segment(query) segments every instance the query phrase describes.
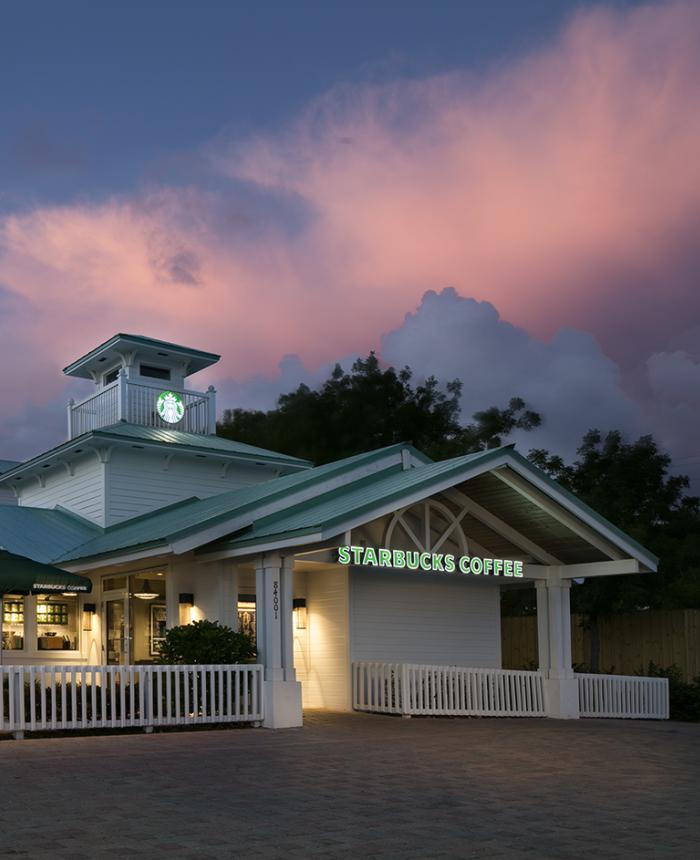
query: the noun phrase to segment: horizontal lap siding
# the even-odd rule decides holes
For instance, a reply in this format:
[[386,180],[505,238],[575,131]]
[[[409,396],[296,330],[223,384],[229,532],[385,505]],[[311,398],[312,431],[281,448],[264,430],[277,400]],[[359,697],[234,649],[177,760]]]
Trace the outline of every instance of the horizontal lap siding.
[[351,652],[353,661],[376,661],[500,668],[500,599],[498,587],[463,577],[431,575],[409,572],[353,570],[350,582],[351,610]]
[[302,682],[303,706],[345,710],[350,708],[349,694],[350,686],[348,605],[348,589],[347,568],[330,568],[306,573],[307,625],[306,660],[301,659],[303,650],[297,650],[297,664],[301,670],[299,678]]
[[230,465],[224,477],[223,470],[224,461],[213,457],[205,459],[179,457],[175,455],[165,469],[166,463],[164,454],[156,455],[146,451],[134,452],[116,451],[110,463],[108,513],[108,523],[113,524],[172,504],[194,496],[205,498],[271,478],[272,474],[267,468]]
[[61,506],[99,525],[104,525],[104,464],[98,462],[93,453],[89,458],[77,463],[74,467],[74,474],[70,475],[61,467],[46,472],[45,486],[41,487],[33,480],[31,486],[23,487],[21,491],[20,504],[27,507],[50,508]]

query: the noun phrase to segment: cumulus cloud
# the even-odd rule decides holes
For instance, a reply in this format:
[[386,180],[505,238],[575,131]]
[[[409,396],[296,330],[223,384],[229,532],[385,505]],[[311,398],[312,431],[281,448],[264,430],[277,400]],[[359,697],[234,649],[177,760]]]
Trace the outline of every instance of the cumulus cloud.
[[[366,353],[427,290],[453,284],[458,294],[493,304],[512,325],[512,332],[482,304],[473,311],[500,336],[504,352],[528,362],[545,400],[554,374],[567,378],[587,408],[606,410],[613,420],[635,422],[635,408],[615,377],[650,357],[683,348],[668,346],[699,317],[696,284],[700,175],[695,168],[700,141],[700,11],[695,3],[670,3],[617,12],[598,10],[579,13],[548,48],[498,66],[480,76],[461,74],[334,89],[288,127],[266,137],[211,143],[204,152],[221,183],[164,185],[92,203],[39,207],[0,218],[0,282],[17,303],[3,318],[0,358],[14,369],[2,382],[6,416],[53,401],[64,389],[58,369],[116,331],[134,331],[221,352],[224,362],[196,383],[240,379],[272,374],[281,356],[295,354],[311,374],[338,356]],[[490,362],[469,353],[470,368],[480,364],[482,390],[505,391],[509,368],[482,343]],[[407,351],[406,342],[396,333],[385,339],[386,353]],[[439,313],[429,301],[420,314]]]

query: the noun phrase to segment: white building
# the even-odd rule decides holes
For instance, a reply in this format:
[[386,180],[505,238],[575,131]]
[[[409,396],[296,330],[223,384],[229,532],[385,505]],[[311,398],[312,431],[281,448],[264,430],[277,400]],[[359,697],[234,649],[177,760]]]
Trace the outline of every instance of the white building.
[[[256,625],[259,659],[264,668],[264,722],[271,727],[301,725],[302,707],[357,708],[414,713],[505,713],[576,717],[591,711],[602,715],[607,707],[592,705],[571,664],[569,593],[572,579],[655,571],[658,559],[519,455],[511,446],[436,462],[404,443],[318,467],[293,457],[215,436],[215,392],[189,390],[189,377],[219,360],[217,355],[138,336],[119,334],[66,367],[65,374],[93,379],[97,389],[89,399],[68,406],[68,441],[23,463],[0,466],[0,488],[14,492],[17,505],[0,505],[0,547],[90,577],[94,589],[89,596],[4,596],[4,662],[16,665],[145,665],[154,660],[164,628],[206,617],[233,627]],[[500,590],[522,586],[529,579],[537,586],[540,666],[532,673],[500,672]]]

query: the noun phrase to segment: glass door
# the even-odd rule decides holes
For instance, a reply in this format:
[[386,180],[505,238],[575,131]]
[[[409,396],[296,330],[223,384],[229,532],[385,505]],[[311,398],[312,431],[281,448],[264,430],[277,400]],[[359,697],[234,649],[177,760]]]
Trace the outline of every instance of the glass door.
[[106,658],[107,665],[124,665],[129,663],[128,614],[125,595],[113,598],[105,598],[105,618]]

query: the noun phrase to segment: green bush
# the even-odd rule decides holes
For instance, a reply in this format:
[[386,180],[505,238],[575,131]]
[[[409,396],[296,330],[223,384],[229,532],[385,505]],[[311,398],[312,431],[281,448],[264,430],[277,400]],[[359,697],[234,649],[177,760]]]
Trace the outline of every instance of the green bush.
[[635,674],[650,677],[660,677],[667,678],[669,682],[669,693],[670,719],[684,721],[700,721],[700,675],[690,683],[684,681],[680,670],[675,664],[667,668],[662,668],[651,661],[646,669]]
[[188,625],[174,627],[167,630],[159,651],[158,662],[166,664],[209,664],[226,665],[254,662],[256,655],[255,642],[248,636],[216,622],[201,620]]

